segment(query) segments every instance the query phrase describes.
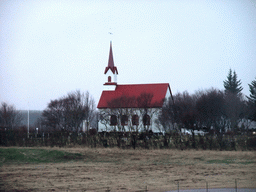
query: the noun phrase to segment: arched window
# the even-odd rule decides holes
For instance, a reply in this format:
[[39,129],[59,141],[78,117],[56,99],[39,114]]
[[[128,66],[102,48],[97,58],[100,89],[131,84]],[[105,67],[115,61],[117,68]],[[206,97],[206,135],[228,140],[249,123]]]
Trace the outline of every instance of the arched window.
[[138,115],[133,115],[132,118],[132,125],[139,125],[139,119]]
[[126,115],[122,115],[121,118],[121,125],[128,125],[128,116]]
[[150,116],[146,114],[143,116],[143,124],[146,125],[150,125]]
[[108,76],[108,82],[111,82],[111,76]]
[[117,125],[117,116],[115,115],[111,115],[110,120],[110,125],[115,126],[113,125]]

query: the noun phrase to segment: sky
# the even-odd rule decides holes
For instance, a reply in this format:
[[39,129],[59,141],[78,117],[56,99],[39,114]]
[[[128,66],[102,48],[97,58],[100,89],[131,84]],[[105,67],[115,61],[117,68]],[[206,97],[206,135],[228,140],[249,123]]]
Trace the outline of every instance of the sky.
[[137,83],[169,83],[174,96],[179,92],[187,91],[192,94],[196,91],[208,89],[212,87],[223,90],[223,82],[227,77],[229,69],[235,70],[239,79],[241,79],[244,94],[249,95],[249,85],[256,77],[256,0],[154,0],[129,1],[93,0],[43,0],[0,0],[0,102],[5,102],[16,107],[16,109],[44,110],[50,101],[59,98],[77,90],[84,92],[89,91],[97,105],[104,85],[108,78],[103,73],[108,63],[110,40],[112,42],[114,61],[119,73],[117,79],[118,84]]

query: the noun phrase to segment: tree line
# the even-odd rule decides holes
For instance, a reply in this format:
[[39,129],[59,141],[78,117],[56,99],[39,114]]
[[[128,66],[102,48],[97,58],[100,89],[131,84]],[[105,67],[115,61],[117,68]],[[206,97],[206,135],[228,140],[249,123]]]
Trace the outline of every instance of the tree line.
[[241,80],[237,80],[237,74],[230,69],[227,79],[223,82],[225,90],[223,91],[213,88],[202,91],[198,91],[193,94],[189,94],[188,92],[178,93],[174,96],[174,104],[168,100],[165,102],[158,120],[163,126],[166,131],[170,130],[175,124],[181,127],[185,127],[193,131],[200,129],[204,129],[208,131],[212,129],[218,133],[223,133],[226,131],[232,131],[236,132],[240,130],[248,129],[249,125],[252,121],[256,121],[256,79],[249,85],[251,94],[245,98],[241,92],[243,88],[241,86]]
[[[213,132],[221,138],[223,134],[228,131],[238,133],[248,130],[251,121],[256,121],[256,78],[249,85],[250,95],[245,97],[242,93],[241,79],[239,81],[236,72],[230,69],[226,80],[223,81],[224,91],[213,88],[202,91],[197,91],[193,94],[189,94],[186,90],[182,93],[178,93],[173,96],[173,101],[169,99],[165,101],[163,106],[159,113],[155,123],[161,125],[162,129],[159,131],[169,132],[180,129],[184,127],[192,131],[201,129],[209,132]],[[77,132],[81,131],[83,122],[91,122],[91,126],[97,128],[97,113],[93,97],[88,92],[82,93],[79,91],[69,93],[61,98],[50,101],[38,122],[43,129],[51,132],[63,130],[73,132]],[[18,110],[13,106],[3,102],[0,108],[0,128],[12,130],[19,127],[22,119]],[[137,98],[121,98],[118,100],[114,100],[109,104],[114,105],[125,105],[136,101],[139,105],[144,118],[146,113],[150,115],[155,112],[147,107],[151,101],[153,95],[145,94]],[[140,131],[148,131],[147,117],[145,118],[143,127]],[[129,108],[125,108],[120,113],[124,114],[125,109],[129,114]],[[110,116],[109,111],[101,115]],[[122,130],[122,125],[118,131]],[[136,121],[136,118],[131,120]],[[139,130],[129,130],[132,131],[137,131]],[[85,125],[87,129],[90,128]]]

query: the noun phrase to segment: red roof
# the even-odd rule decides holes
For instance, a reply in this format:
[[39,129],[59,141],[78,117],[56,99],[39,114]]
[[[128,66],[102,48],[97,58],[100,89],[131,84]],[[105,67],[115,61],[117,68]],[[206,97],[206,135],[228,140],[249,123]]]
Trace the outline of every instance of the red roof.
[[114,75],[116,71],[116,74],[118,74],[117,67],[114,66],[114,62],[112,50],[112,42],[110,42],[110,47],[109,58],[108,65],[105,69],[104,75],[105,74],[106,74],[109,69],[113,72]]
[[97,108],[141,108],[145,107],[152,108],[159,108],[163,106],[163,104],[167,91],[171,92],[170,87],[168,83],[161,83],[157,84],[133,84],[121,85],[117,84],[115,91],[103,91],[98,104]]

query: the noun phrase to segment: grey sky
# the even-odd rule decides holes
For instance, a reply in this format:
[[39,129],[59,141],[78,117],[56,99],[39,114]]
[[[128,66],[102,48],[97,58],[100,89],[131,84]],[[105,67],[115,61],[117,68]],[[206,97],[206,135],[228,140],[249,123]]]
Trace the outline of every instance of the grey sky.
[[[94,97],[97,105],[104,84],[107,80],[103,73],[108,61],[109,43],[112,39],[113,45],[114,62],[118,69],[118,83],[170,83],[173,94],[187,90],[192,93],[197,90],[213,87],[223,89],[223,81],[226,77],[230,68],[236,71],[244,89],[243,94],[249,95],[248,85],[256,76],[256,1],[244,0],[219,0],[205,1],[201,0],[145,1],[68,1],[52,0],[38,1],[34,0],[14,1],[0,0],[0,102],[4,101],[15,105],[17,109],[28,109],[28,102],[30,109],[44,110],[49,102],[75,90],[88,91]],[[109,30],[114,35],[108,35]]]

